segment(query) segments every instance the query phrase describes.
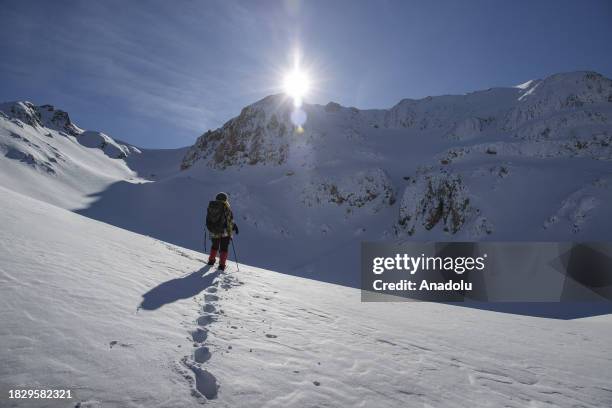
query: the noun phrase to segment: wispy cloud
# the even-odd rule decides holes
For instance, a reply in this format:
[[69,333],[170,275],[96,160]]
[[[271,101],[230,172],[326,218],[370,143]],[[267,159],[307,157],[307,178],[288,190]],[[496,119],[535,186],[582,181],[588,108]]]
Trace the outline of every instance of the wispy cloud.
[[[49,16],[29,10],[27,22],[15,37],[21,74],[45,83],[46,87],[70,87],[91,105],[93,99],[111,100],[127,109],[129,114],[162,122],[197,135],[206,129],[219,126],[238,112],[241,106],[265,95],[275,78],[263,79],[262,68],[268,58],[257,45],[267,35],[259,24],[274,26],[260,20],[241,5],[222,1],[209,3],[148,2],[146,8],[140,3],[86,2],[76,3],[70,12],[61,16],[61,21],[48,23]],[[0,69],[18,74],[11,64],[3,62]],[[19,20],[22,16],[15,12],[12,18]]]

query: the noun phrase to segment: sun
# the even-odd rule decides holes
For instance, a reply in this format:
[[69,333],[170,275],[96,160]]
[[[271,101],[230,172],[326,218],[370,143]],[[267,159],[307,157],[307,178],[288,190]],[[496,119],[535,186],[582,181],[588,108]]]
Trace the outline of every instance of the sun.
[[293,99],[295,107],[297,108],[301,106],[303,98],[307,95],[310,90],[311,84],[310,78],[307,72],[303,71],[300,67],[298,57],[296,57],[293,69],[284,75],[283,86],[284,92]]
[[310,89],[310,80],[308,74],[298,69],[294,69],[294,70],[286,74],[284,80],[283,84],[284,90],[286,94],[293,98],[295,106],[297,107],[301,106],[302,101],[303,97],[307,95]]

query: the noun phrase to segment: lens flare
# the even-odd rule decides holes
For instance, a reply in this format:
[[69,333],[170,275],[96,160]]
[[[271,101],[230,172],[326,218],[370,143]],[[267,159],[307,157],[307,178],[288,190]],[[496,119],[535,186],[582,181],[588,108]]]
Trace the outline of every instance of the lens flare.
[[298,107],[296,107],[292,113],[290,118],[292,122],[296,127],[300,128],[305,124],[307,117],[306,112],[302,109]]

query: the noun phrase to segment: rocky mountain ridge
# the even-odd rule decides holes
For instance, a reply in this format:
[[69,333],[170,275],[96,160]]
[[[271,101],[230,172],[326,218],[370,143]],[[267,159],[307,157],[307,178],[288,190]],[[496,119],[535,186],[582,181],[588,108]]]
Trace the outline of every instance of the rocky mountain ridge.
[[[513,88],[493,88],[461,95],[448,95],[418,99],[404,99],[390,109],[361,110],[331,102],[324,106],[307,104],[302,108],[308,119],[299,133],[291,119],[293,109],[291,101],[281,95],[269,96],[243,109],[240,115],[213,131],[209,131],[200,137],[183,158],[181,169],[186,170],[197,164],[213,169],[239,168],[254,166],[291,167],[291,174],[300,173],[308,174],[309,183],[301,192],[302,202],[308,206],[330,203],[347,208],[348,213],[359,210],[380,193],[358,192],[368,179],[365,174],[376,174],[379,187],[389,197],[401,197],[397,222],[393,230],[398,234],[430,230],[438,225],[451,236],[468,225],[473,238],[491,234],[495,228],[473,201],[469,179],[476,173],[488,179],[487,183],[496,186],[512,174],[512,160],[537,160],[583,158],[604,161],[612,160],[612,81],[597,73],[585,71],[553,75],[541,80],[533,80]],[[375,139],[384,138],[385,131],[393,132],[416,144],[435,138],[442,141],[440,149],[405,177],[411,182],[401,187],[388,176],[379,177],[390,164],[376,161],[380,152],[370,146]],[[360,163],[351,175],[343,175],[343,165],[328,167],[335,160],[353,160]],[[334,182],[316,175],[323,166],[336,175]],[[394,161],[393,167],[401,167],[402,155],[398,152],[387,159]],[[329,151],[353,151],[352,155],[338,154],[342,159],[330,157]],[[474,163],[494,162],[483,167]],[[384,201],[391,207],[394,199]]]

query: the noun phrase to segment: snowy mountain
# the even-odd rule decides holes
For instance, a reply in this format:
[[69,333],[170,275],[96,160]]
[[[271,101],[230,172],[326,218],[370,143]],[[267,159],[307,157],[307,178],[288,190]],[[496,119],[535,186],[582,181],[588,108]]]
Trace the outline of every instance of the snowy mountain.
[[105,222],[195,250],[203,250],[203,212],[207,202],[219,191],[228,191],[241,233],[236,242],[242,259],[254,265],[350,286],[358,286],[358,253],[361,240],[564,240],[573,241],[610,240],[612,225],[609,203],[612,199],[612,80],[592,72],[572,72],[530,81],[512,88],[496,88],[465,94],[402,100],[390,109],[361,110],[331,102],[326,105],[304,105],[299,113],[306,118],[301,129],[296,127],[293,103],[282,95],[269,96],[247,107],[219,129],[207,131],[189,148],[164,151],[139,149],[117,141],[104,133],[81,130],[66,114],[47,105],[37,107],[28,102],[2,105],[0,120],[1,185]]
[[[210,168],[221,168],[263,165],[286,167],[291,174],[305,173],[314,179],[315,198],[311,191],[304,191],[307,205],[313,202],[331,203],[345,207],[347,212],[358,211],[364,204],[383,194],[387,197],[401,196],[398,219],[387,226],[397,235],[423,233],[439,225],[451,240],[455,234],[478,239],[498,232],[504,238],[520,238],[526,231],[509,231],[492,211],[482,212],[469,199],[478,202],[484,195],[475,190],[500,190],[507,194],[514,178],[528,184],[532,173],[557,178],[557,172],[569,167],[589,174],[590,180],[560,179],[564,186],[577,185],[576,192],[591,184],[602,187],[597,195],[608,198],[608,163],[612,158],[612,81],[591,71],[556,75],[512,88],[496,88],[464,95],[431,97],[420,100],[404,100],[388,110],[362,111],[332,103],[325,106],[306,105],[307,120],[304,133],[291,131],[291,104],[281,96],[268,97],[244,109],[238,117],[231,120],[220,129],[203,134],[183,158],[182,169],[188,169],[200,161]],[[336,183],[316,179],[321,168],[328,174],[341,174],[357,163],[362,173],[357,179],[366,181],[372,172],[378,175],[376,183],[383,191],[362,189],[349,177],[340,178]],[[577,225],[577,216],[565,220],[572,232],[578,232],[582,226]],[[528,224],[540,228],[549,226],[544,218]],[[526,194],[531,186],[523,185],[520,190]],[[593,215],[598,204],[587,210]],[[606,200],[588,198],[592,203]],[[594,159],[582,163],[577,158]],[[345,190],[344,196],[338,196],[338,190]],[[556,209],[547,208],[553,217]],[[391,207],[396,200],[390,199],[388,203]],[[393,182],[402,178],[408,182]],[[384,145],[392,145],[392,152]],[[573,159],[568,161],[546,159]],[[574,190],[567,197],[576,195]]]
[[0,153],[2,157],[0,161],[0,185],[65,208],[74,209],[89,205],[92,201],[91,195],[105,189],[111,184],[119,180],[135,180],[138,176],[122,161],[108,158],[124,158],[129,155],[141,153],[137,148],[118,143],[108,136],[96,132],[84,131],[71,121],[68,114],[49,105],[36,106],[29,102],[0,103]]
[[30,102],[12,102],[1,104],[0,109],[2,111],[12,119],[14,123],[21,123],[29,125],[35,128],[45,127],[74,136],[81,134],[82,130],[71,121],[67,112],[61,110],[57,110],[51,105],[46,105],[36,106]]
[[[610,315],[573,320],[543,319],[433,303],[360,303],[360,291],[242,265],[238,273],[233,263],[224,274],[203,265],[205,255],[107,225],[0,187],[0,298],[3,304],[0,331],[0,399],[2,407],[161,407],[196,407],[204,403],[220,407],[349,407],[356,406],[397,407],[606,407],[612,404],[609,376],[612,365],[607,357],[612,327]],[[9,389],[70,389],[71,399],[59,400],[7,399]]]
[[[612,187],[612,81],[592,72],[577,72],[531,81],[516,87],[402,101],[388,110],[361,110],[336,104],[306,105],[298,114],[283,96],[273,95],[249,106],[219,129],[205,132],[192,147],[170,150],[139,149],[98,131],[85,130],[73,123],[68,114],[51,106],[20,102],[0,104],[0,297],[3,306],[0,330],[0,405],[10,407],[47,406],[76,407],[187,407],[206,403],[222,407],[263,406],[491,407],[611,407],[609,340],[612,333],[609,311],[582,313],[577,304],[562,311],[550,303],[552,318],[536,317],[535,305],[491,305],[508,313],[436,303],[361,303],[359,289],[359,242],[379,240],[610,240]],[[205,205],[219,190],[228,192],[241,231],[235,240],[241,271],[232,263],[224,273],[205,267],[203,216]],[[14,388],[71,389],[71,400],[11,400],[4,397]]]
[[[592,72],[573,72],[531,81],[513,88],[494,88],[469,94],[432,97],[417,100],[405,99],[388,110],[361,110],[333,104],[303,106],[307,118],[302,131],[296,131],[291,117],[293,109],[291,102],[281,95],[271,96],[249,106],[219,129],[204,133],[184,157],[181,166],[184,175],[228,180],[224,188],[239,200],[247,199],[249,205],[237,212],[254,229],[271,231],[306,243],[305,248],[316,248],[316,259],[330,252],[329,242],[341,249],[360,239],[437,240],[603,240],[611,238],[610,203],[612,196],[612,80]],[[285,208],[251,209],[267,196],[284,203]],[[316,247],[321,240],[327,243],[328,251]],[[264,264],[250,257],[257,264]]]

